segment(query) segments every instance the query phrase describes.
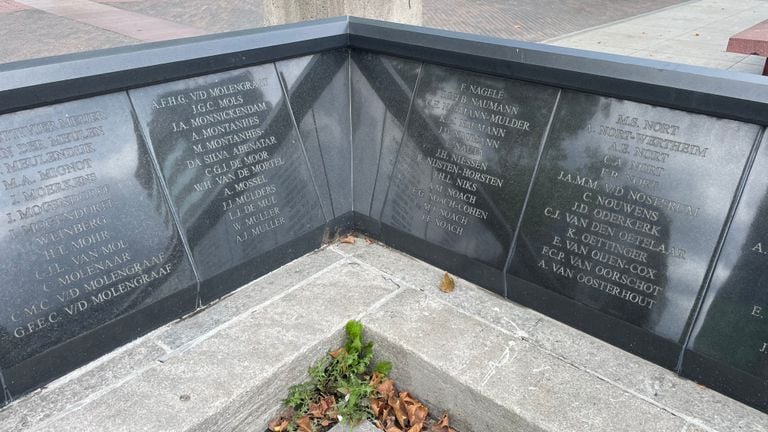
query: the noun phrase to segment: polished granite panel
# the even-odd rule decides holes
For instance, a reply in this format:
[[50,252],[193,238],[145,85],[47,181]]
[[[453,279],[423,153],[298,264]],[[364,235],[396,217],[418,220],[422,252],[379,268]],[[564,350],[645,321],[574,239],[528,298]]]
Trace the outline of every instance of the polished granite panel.
[[356,213],[376,219],[380,217],[386,192],[391,180],[392,173],[405,128],[406,120],[420,68],[422,63],[358,50],[351,50],[351,95],[353,139],[354,207]]
[[501,272],[504,266],[540,150],[558,94],[558,89],[451,69],[427,64],[420,76],[404,139],[400,149],[381,218],[382,223],[465,257],[485,264]]
[[[511,275],[557,293],[670,341],[680,343],[751,148],[758,133],[757,126],[620,100],[566,91],[561,99],[523,220],[510,268]],[[514,283],[507,288],[511,298],[516,288]]]
[[[0,199],[3,217],[0,234],[3,256],[0,260],[0,362],[7,386],[17,391],[39,384],[130,339],[152,328],[151,322],[166,322],[194,309],[196,292],[195,278],[146,147],[140,138],[127,95],[119,93],[0,116],[0,179],[3,189]],[[164,307],[153,316],[136,316],[112,329],[109,339],[89,338],[90,332],[107,328],[116,320],[162,302]],[[33,367],[45,363],[45,368]]]
[[[317,191],[274,65],[270,64],[168,83],[130,91],[130,95],[145,134],[148,138],[169,191],[202,281],[218,276],[232,289],[263,272],[258,266],[264,259],[251,263],[256,257],[270,258],[274,250],[323,225],[325,220]],[[238,267],[238,277],[226,278],[227,271]],[[208,299],[207,293],[201,291],[201,298]]]
[[[711,283],[692,333],[686,357],[702,356],[720,364],[714,368],[689,372],[708,382],[723,380],[724,372],[718,371],[719,367],[734,369],[736,374],[742,373],[745,383],[731,382],[726,384],[728,393],[746,392],[747,385],[759,384],[762,388],[751,398],[761,402],[764,410],[768,408],[768,270],[768,183],[768,139],[764,138],[762,142],[713,275]],[[686,361],[683,372],[689,374],[687,367],[695,368]]]
[[291,109],[295,118],[320,195],[326,220],[330,220],[352,211],[352,177],[349,90],[349,50],[342,49],[277,62],[276,66],[288,95]]

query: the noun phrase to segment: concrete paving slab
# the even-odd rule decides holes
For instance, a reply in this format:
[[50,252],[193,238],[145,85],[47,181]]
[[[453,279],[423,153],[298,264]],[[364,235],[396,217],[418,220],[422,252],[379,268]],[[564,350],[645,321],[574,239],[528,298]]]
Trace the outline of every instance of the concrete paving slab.
[[709,45],[716,46],[718,50],[725,50],[721,45],[723,39],[729,37],[732,33],[732,29],[720,28],[702,27],[690,32],[687,32],[674,37],[674,39],[683,40],[698,41],[704,43],[708,43]]
[[768,3],[757,0],[698,0],[671,7],[617,23],[583,31],[578,33],[550,40],[547,42],[557,45],[604,52],[614,52],[624,41],[631,40],[625,48],[636,48],[636,51],[628,54],[633,56],[722,69],[762,72],[745,66],[735,66],[746,58],[740,54],[725,52],[730,36],[765,19],[768,14]]
[[121,348],[25,397],[0,411],[0,431],[29,431],[46,422],[52,422],[74,409],[100,397],[154,364],[166,351],[155,343],[151,338],[146,337]]
[[189,343],[201,335],[210,331],[255,307],[273,299],[278,296],[307,283],[325,271],[329,271],[344,258],[341,254],[326,248],[311,253],[291,262],[243,287],[224,298],[207,307],[204,313],[197,313],[171,326],[165,331],[157,334],[153,339],[161,346],[165,347],[170,351],[174,351]]
[[633,16],[673,5],[683,3],[679,0],[648,0],[641,2],[614,2],[606,0],[520,0],[513,2],[502,0],[424,0],[424,25],[458,31],[532,41],[540,41]]
[[[636,398],[631,394],[553,356],[520,338],[490,326],[450,306],[416,290],[406,290],[364,319],[364,323],[383,338],[425,360],[448,376],[466,385],[520,417],[524,424],[536,425],[536,430],[555,431],[681,431],[687,422],[656,405]],[[434,393],[429,387],[431,383],[413,383],[397,378],[401,385],[410,389],[417,395]],[[476,422],[481,420],[461,416],[462,423],[469,423],[470,430],[488,430]],[[398,369],[394,368],[392,377],[398,377]],[[478,416],[483,417],[481,409]]]
[[654,402],[682,418],[693,419],[717,431],[764,432],[768,429],[768,423],[760,427],[761,422],[768,421],[767,415],[741,404],[733,404],[724,409],[722,404],[728,399],[717,393],[688,380],[682,379],[673,373],[558,322],[545,318],[539,322],[535,328],[531,330],[530,341],[542,349],[567,361],[577,367],[614,384],[639,397]]
[[75,409],[53,423],[49,422],[36,430],[47,431],[114,431],[243,430],[262,427],[286,393],[288,385],[302,379],[309,364],[329,349],[340,344],[343,326],[394,291],[396,286],[382,279],[380,275],[362,270],[359,263],[347,262],[328,271],[316,279],[230,321],[200,338],[192,347],[147,370],[98,399]]
[[728,70],[736,72],[741,72],[751,74],[761,74],[763,70],[763,65],[756,65],[751,63],[747,63],[744,61],[731,66]]
[[368,327],[365,332],[375,341],[376,360],[391,360],[396,366],[391,376],[397,383],[399,389],[406,389],[428,407],[430,414],[440,418],[445,412],[449,415],[451,426],[461,431],[495,431],[499,430],[510,431],[543,432],[538,426],[529,422],[524,418],[481,394],[469,384],[459,381],[456,377],[446,374],[444,370],[430,363],[430,359],[420,356],[418,352],[403,348],[397,341],[390,340],[385,333],[380,333],[375,329]]
[[568,39],[569,43],[559,45],[583,49],[587,49],[601,51],[603,47],[611,47],[625,49],[648,49],[657,43],[665,39],[651,37],[641,38],[631,34],[626,34],[622,32],[606,31],[591,33],[583,33],[572,38]]
[[632,21],[628,21],[611,27],[612,31],[628,35],[639,37],[664,40],[664,39],[678,37],[683,34],[687,34],[687,31],[665,25],[652,26],[647,24],[639,23]]
[[763,65],[765,62],[765,58],[760,56],[753,55],[749,55],[740,63],[745,63],[755,65]]
[[653,45],[650,49],[661,53],[674,54],[680,54],[695,57],[721,59],[734,62],[743,60],[747,54],[734,53],[725,51],[725,47],[719,41],[713,40],[686,39],[678,38],[672,38]]
[[468,314],[523,337],[542,319],[543,315],[505,300],[497,295],[455,276],[456,287],[452,293],[440,292],[439,285],[445,271],[411,257],[405,254],[377,243],[360,250],[354,257],[409,287],[420,290]]

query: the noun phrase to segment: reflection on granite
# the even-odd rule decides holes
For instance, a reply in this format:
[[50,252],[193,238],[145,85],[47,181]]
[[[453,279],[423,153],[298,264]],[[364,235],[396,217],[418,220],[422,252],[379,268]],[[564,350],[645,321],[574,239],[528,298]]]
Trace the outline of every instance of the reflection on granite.
[[768,169],[768,138],[764,138],[728,234],[705,299],[691,337],[690,350],[716,360],[768,383],[768,288],[768,210],[768,179],[764,174]]
[[[0,116],[0,155],[4,193],[0,195],[3,218],[0,240],[4,254],[0,267],[0,368],[8,370],[63,343],[185,290],[190,293],[181,300],[174,300],[160,320],[175,319],[174,313],[193,311],[196,286],[193,272],[144,143],[140,140],[126,94],[119,93]],[[16,379],[46,379],[64,371],[28,369],[5,375],[9,386],[14,387]],[[134,319],[119,331],[139,332],[148,324],[141,319]],[[54,369],[87,352],[70,352],[65,358],[48,360]],[[102,354],[97,347],[91,347],[95,355]]]
[[352,176],[350,124],[348,50],[336,50],[277,62],[276,66],[289,96],[290,106],[296,121],[318,189],[327,221],[352,211]]
[[73,102],[0,116],[0,171],[4,256],[0,265],[0,381],[14,396],[40,385],[127,340],[194,309],[315,248],[349,226],[648,359],[676,370],[765,410],[768,381],[768,290],[764,261],[768,253],[768,179],[768,138],[764,139],[720,255],[717,250],[760,126],[491,76],[356,50],[341,49]]
[[514,276],[554,291],[672,341],[680,342],[750,150],[758,132],[757,126],[625,101],[567,91],[561,99],[525,214],[510,269]]
[[351,50],[351,95],[353,132],[354,208],[357,213],[378,219],[381,213],[387,188],[389,187],[398,149],[402,141],[407,117],[418,75],[421,67],[421,63],[377,54]]
[[558,89],[425,64],[417,85],[414,101],[381,218],[381,222],[472,259],[485,263],[501,271],[504,266],[541,146],[558,94]]
[[322,225],[325,221],[319,199],[310,170],[273,64],[259,66],[133,90],[130,94],[143,129],[153,149],[188,241],[202,281],[248,261]]

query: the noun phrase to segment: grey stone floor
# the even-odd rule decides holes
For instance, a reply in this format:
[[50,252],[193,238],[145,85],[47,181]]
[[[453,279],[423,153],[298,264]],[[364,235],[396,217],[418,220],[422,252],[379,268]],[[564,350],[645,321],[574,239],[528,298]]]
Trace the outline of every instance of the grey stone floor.
[[[424,0],[424,25],[453,30],[502,37],[538,41],[584,29],[676,4],[680,4],[683,0],[644,0],[640,2],[601,0],[520,0],[513,2],[498,0]],[[60,17],[30,7],[21,0],[0,0],[0,63],[45,56],[139,43],[140,41],[102,28],[81,23],[73,19]],[[115,9],[134,12],[214,33],[262,26],[264,22],[263,11],[263,0],[240,1],[228,0],[96,0]],[[81,4],[94,3],[86,0],[61,0],[61,3]]]
[[[725,52],[729,36],[768,18],[768,3],[764,0],[646,0],[639,2],[603,0],[523,0],[512,2],[500,0],[423,0],[423,22],[427,26],[492,36],[527,40],[583,49],[757,74],[761,73],[765,58]],[[41,0],[0,0],[0,63],[139,43],[142,41],[116,31],[35,9],[27,4],[38,4]],[[214,33],[264,26],[263,0],[244,2],[229,0],[96,0],[118,15],[123,11],[186,26],[191,30]],[[63,3],[86,7],[95,1],[83,0],[62,0]]]
[[335,244],[305,256],[249,284],[197,314],[168,325],[56,381],[0,411],[0,431],[261,431],[291,384],[302,379],[307,366],[325,351],[340,344],[345,321],[353,318],[362,319],[381,356],[395,361],[393,376],[406,389],[440,409],[450,409],[459,419],[473,416],[462,412],[462,408],[483,416],[465,421],[463,431],[662,431],[685,432],[768,431],[768,416],[534,312],[499,297],[458,278],[455,291],[446,295],[437,288],[443,271],[389,248],[359,239],[355,245]]
[[685,2],[685,0],[646,0],[634,2],[630,1],[600,0],[521,0],[517,1],[499,0],[424,0],[424,25],[432,27],[491,36],[532,41],[540,41],[562,35],[623,19]]
[[549,44],[658,60],[756,74],[762,74],[765,57],[726,52],[729,36],[768,19],[768,0],[698,0],[602,26],[547,40]]

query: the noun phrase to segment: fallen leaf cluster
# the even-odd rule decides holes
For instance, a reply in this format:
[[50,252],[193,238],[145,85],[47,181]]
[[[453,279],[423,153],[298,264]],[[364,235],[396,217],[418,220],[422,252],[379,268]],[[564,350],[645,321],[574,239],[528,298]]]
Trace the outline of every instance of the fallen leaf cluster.
[[449,273],[445,272],[440,282],[439,288],[442,292],[447,293],[453,292],[455,288],[455,281]]
[[321,399],[316,403],[310,403],[307,414],[295,418],[289,415],[283,415],[269,423],[269,431],[280,432],[294,430],[300,432],[316,432],[317,426],[328,428],[338,422],[338,414],[335,408],[336,404],[334,396],[331,395]]
[[384,432],[457,432],[449,424],[447,413],[438,421],[431,424],[428,414],[428,408],[418,400],[414,398],[407,392],[397,392],[394,381],[374,372],[371,383],[376,386],[376,392],[370,403],[375,425]]
[[308,370],[310,379],[289,389],[288,396],[283,402],[287,410],[268,424],[271,432],[325,432],[340,421],[353,425],[365,420],[371,420],[384,432],[457,432],[449,426],[447,415],[437,422],[430,422],[427,407],[407,392],[397,392],[394,382],[387,377],[393,366],[388,362],[380,362],[371,368],[373,353],[373,342],[365,342],[362,337],[363,327],[361,323],[353,320],[348,322],[345,327],[347,338],[345,345],[326,354]]
[[371,369],[370,365],[373,357],[373,342],[364,342],[362,337],[363,327],[361,323],[353,320],[348,322],[345,327],[347,338],[344,346],[328,353],[309,369],[310,381],[292,386],[289,390],[288,396],[283,402],[289,410],[280,417],[270,422],[269,427],[272,432],[322,432],[343,419],[352,425],[371,417],[370,398],[376,390],[371,383],[371,377],[374,373],[384,377],[391,371],[391,364],[387,362],[378,363]]

